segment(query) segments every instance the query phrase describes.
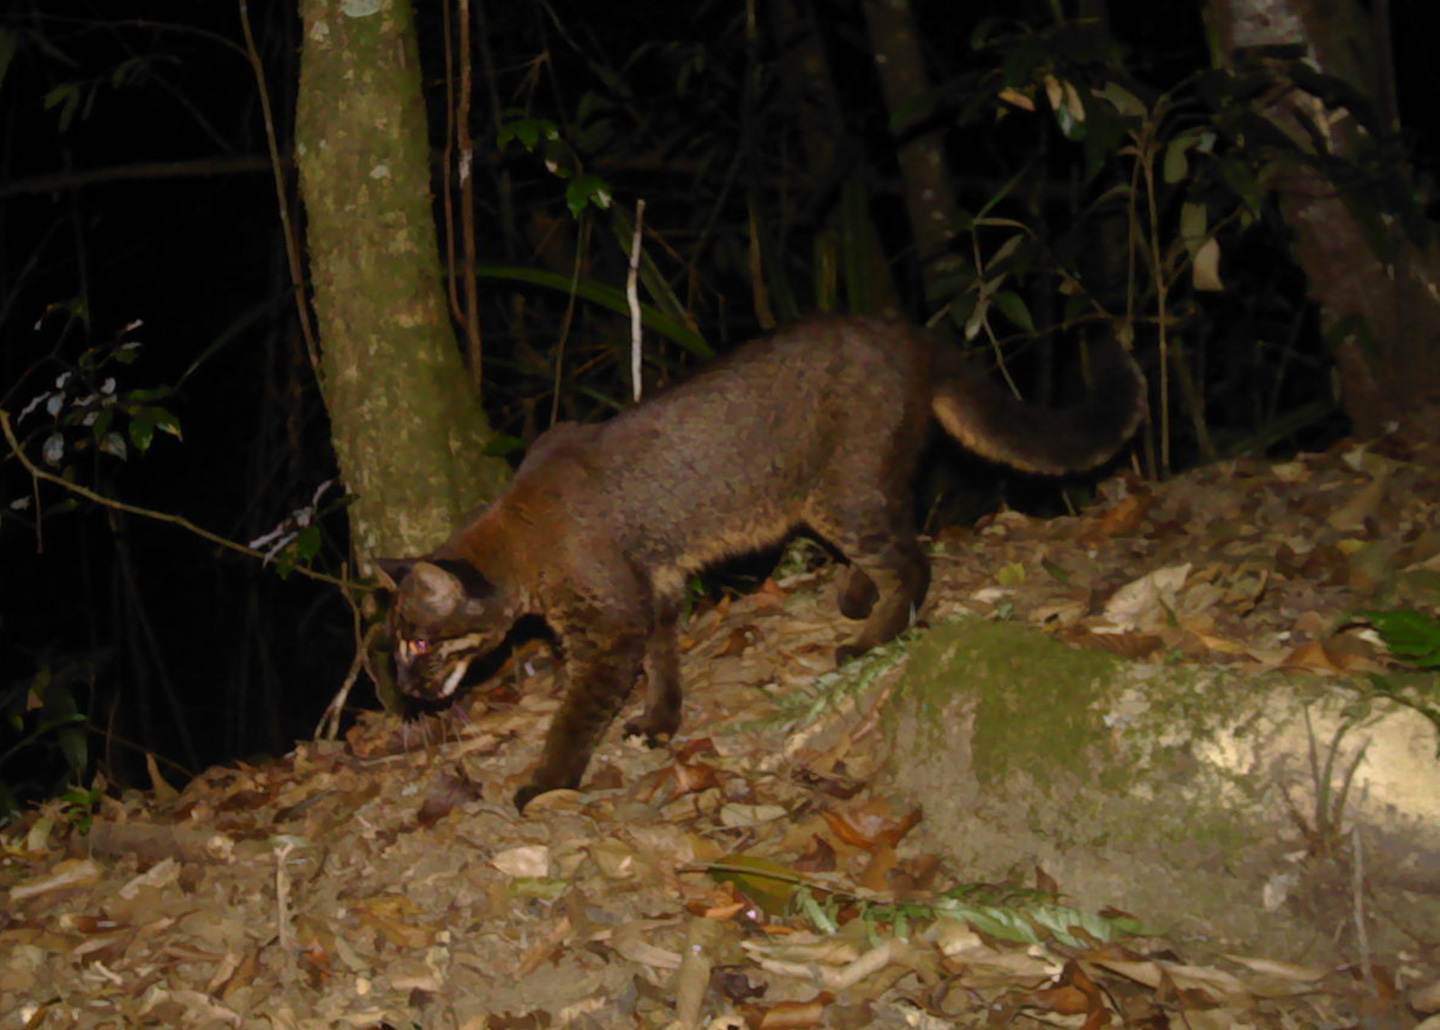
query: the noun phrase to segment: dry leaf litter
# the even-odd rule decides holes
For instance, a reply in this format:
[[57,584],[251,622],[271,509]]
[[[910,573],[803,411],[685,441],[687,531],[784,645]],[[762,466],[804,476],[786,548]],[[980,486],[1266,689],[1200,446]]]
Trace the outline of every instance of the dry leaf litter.
[[[1440,1026],[1439,931],[1404,954],[1359,956],[1348,965],[1314,969],[1247,955],[1203,953],[1171,940],[1047,931],[1029,916],[1035,940],[1021,943],[926,906],[966,876],[908,845],[907,830],[921,817],[872,792],[884,681],[789,731],[774,721],[785,700],[812,687],[849,625],[834,613],[830,570],[787,578],[699,613],[686,627],[687,722],[672,748],[648,750],[611,731],[580,792],[546,795],[521,819],[508,804],[554,707],[552,659],[543,644],[520,647],[504,673],[449,713],[414,725],[377,713],[364,716],[342,741],[305,742],[280,761],[209,769],[177,794],[162,786],[105,800],[83,837],[52,802],[0,837],[0,1027],[490,1028],[935,1028],[1013,1025],[1192,1027]],[[1405,594],[1432,588],[1440,550],[1440,464],[1396,441],[1369,450],[1351,445],[1279,465],[1241,459],[1155,486],[1122,476],[1104,485],[1101,503],[1080,516],[1041,521],[1006,511],[938,541],[929,621],[967,612],[1032,622],[1073,641],[1138,656],[1164,651],[1195,661],[1339,670],[1380,664],[1382,650],[1363,634],[1338,631],[1345,613],[1383,581]],[[913,903],[898,921],[874,916],[899,900]],[[1034,886],[1064,892],[1037,870]]]

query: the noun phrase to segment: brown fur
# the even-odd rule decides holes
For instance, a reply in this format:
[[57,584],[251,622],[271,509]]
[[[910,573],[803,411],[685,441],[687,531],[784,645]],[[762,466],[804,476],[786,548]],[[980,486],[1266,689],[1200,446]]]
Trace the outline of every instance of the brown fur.
[[852,564],[841,580],[840,608],[847,617],[866,620],[840,660],[885,642],[904,630],[929,586],[928,562],[914,534],[910,480],[933,418],[970,450],[1023,469],[1054,474],[1093,467],[1113,456],[1143,416],[1144,378],[1123,350],[1109,347],[1090,399],[1072,409],[1050,410],[1018,402],[921,330],[872,320],[828,317],[809,321],[746,346],[696,377],[601,425],[559,424],[538,438],[505,493],[429,557],[380,563],[397,589],[394,618],[401,689],[432,700],[452,694],[470,661],[498,644],[521,614],[542,614],[557,634],[563,654],[567,690],[531,782],[515,795],[518,807],[545,790],[578,785],[596,743],[644,669],[645,712],[632,727],[653,741],[668,738],[679,726],[681,702],[676,622],[687,576],[713,562],[774,544],[803,523],[835,546]]

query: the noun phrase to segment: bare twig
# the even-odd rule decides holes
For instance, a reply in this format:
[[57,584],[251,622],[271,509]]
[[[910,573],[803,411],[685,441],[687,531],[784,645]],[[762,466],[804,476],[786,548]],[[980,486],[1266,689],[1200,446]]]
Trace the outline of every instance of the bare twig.
[[581,214],[575,257],[566,309],[563,316],[555,351],[555,371],[550,425],[555,424],[559,419],[564,352],[577,304],[579,283],[590,234],[591,219],[588,210]]
[[452,316],[457,324],[463,324],[464,318],[458,294],[459,276],[456,269],[455,244],[456,221],[452,195],[453,160],[455,144],[455,92],[453,68],[454,52],[451,7],[449,2],[440,3],[442,15],[442,29],[444,54],[445,112],[446,131],[440,166],[443,217],[442,226],[444,232],[447,293]]
[[1352,829],[1353,868],[1352,873],[1353,913],[1362,974],[1364,979],[1366,993],[1374,998],[1376,991],[1365,917],[1364,894],[1364,873],[1362,841],[1359,826],[1355,825]]
[[[0,430],[14,455],[34,480],[50,482],[86,499],[110,509],[136,515],[176,526],[226,549],[263,561],[268,557],[265,553],[236,542],[205,529],[180,516],[126,503],[104,495],[39,468],[25,453],[15,434],[7,411],[0,409]],[[296,565],[293,571],[307,578],[345,589],[371,590],[375,587],[353,581],[338,578]]]
[[323,381],[318,344],[310,322],[308,300],[298,234],[292,220],[286,190],[285,163],[279,148],[264,69],[251,29],[248,11],[248,0],[238,0],[240,20],[245,40],[245,50],[256,80],[276,194],[278,212],[281,223],[290,275],[295,297],[297,317],[313,373],[319,383]]
[[641,311],[638,294],[638,280],[643,233],[645,201],[641,199],[636,202],[635,222],[627,278],[626,294],[631,318],[631,367],[633,400],[638,403],[641,398],[642,388],[641,378],[642,348]]
[[344,591],[345,598],[351,609],[353,617],[353,630],[356,643],[356,652],[341,686],[327,706],[315,730],[315,737],[323,739],[337,739],[343,711],[350,694],[362,671],[370,675],[371,679],[378,684],[379,680],[369,663],[370,648],[375,638],[382,630],[382,623],[372,623],[368,628],[364,626],[364,615],[359,605],[348,591]]
[[477,252],[474,179],[473,172],[475,147],[470,128],[470,107],[472,90],[471,21],[469,0],[458,0],[458,45],[460,78],[456,127],[459,149],[459,182],[461,205],[460,227],[463,259],[464,315],[462,322],[473,387],[478,396],[482,383],[482,342],[478,296]]

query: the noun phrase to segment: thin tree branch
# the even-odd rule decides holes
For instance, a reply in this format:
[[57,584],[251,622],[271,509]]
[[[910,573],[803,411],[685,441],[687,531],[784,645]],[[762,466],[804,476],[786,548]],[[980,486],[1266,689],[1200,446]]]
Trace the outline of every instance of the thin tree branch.
[[291,216],[286,190],[286,178],[273,118],[263,66],[250,25],[247,0],[239,0],[239,13],[245,41],[247,56],[255,77],[263,114],[263,120],[276,194],[277,205],[292,284],[294,288],[297,316],[311,366],[317,382],[324,382],[317,339],[311,323],[306,284],[298,234]]
[[[268,562],[269,556],[263,552],[228,539],[203,528],[180,516],[126,503],[104,495],[39,468],[25,453],[14,432],[8,411],[0,408],[0,430],[15,456],[35,480],[50,482],[88,500],[114,510],[140,516],[176,526],[228,550]],[[374,586],[338,578],[296,565],[293,571],[307,578],[345,589],[374,590]]]

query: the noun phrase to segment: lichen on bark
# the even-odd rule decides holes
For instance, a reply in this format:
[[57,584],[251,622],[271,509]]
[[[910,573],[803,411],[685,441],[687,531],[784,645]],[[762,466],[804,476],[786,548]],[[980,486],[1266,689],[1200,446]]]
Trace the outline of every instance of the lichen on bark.
[[297,122],[297,160],[307,219],[306,234],[315,313],[321,342],[323,390],[342,478],[356,499],[351,509],[353,549],[363,564],[380,555],[418,553],[440,542],[461,514],[497,491],[505,476],[505,464],[483,453],[490,432],[466,374],[446,309],[429,182],[428,141],[412,15],[409,0],[381,0],[360,6],[335,0],[302,0],[303,48]]

